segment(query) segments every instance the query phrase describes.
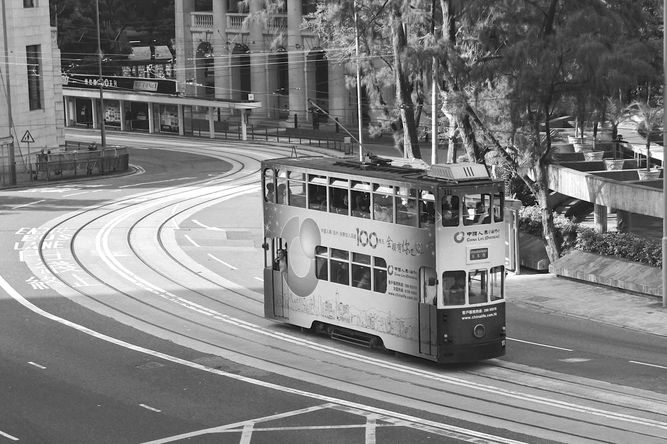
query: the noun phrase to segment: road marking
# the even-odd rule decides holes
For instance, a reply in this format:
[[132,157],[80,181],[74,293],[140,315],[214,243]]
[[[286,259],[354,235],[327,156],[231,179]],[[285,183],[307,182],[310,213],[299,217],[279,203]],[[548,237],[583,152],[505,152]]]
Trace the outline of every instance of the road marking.
[[199,248],[201,246],[195,242],[190,236],[186,234],[185,237],[190,243],[194,246]]
[[19,441],[19,438],[17,438],[4,432],[0,431],[0,436],[3,436],[11,440],[15,441]]
[[44,200],[39,200],[37,201],[36,201],[24,204],[11,207],[11,209],[15,210],[16,209],[22,208],[40,203],[46,201]]
[[[416,422],[423,426],[435,427],[439,430],[445,430],[451,433],[460,433],[472,439],[486,439],[494,442],[512,444],[521,442],[510,439],[452,425],[429,420],[405,414],[330,396],[289,387],[268,381],[264,381],[210,367],[117,339],[55,315],[40,308],[29,301],[11,286],[4,278],[0,275],[0,286],[9,296],[28,309],[41,316],[96,338],[121,347],[191,368],[243,382],[259,387],[280,391],[280,392],[344,406],[392,417],[398,420]],[[624,419],[631,421],[640,421],[644,424],[663,424],[659,422],[620,415]],[[590,414],[596,410],[579,407]],[[152,441],[156,442],[170,442],[164,440]],[[609,415],[608,411],[603,413]]]
[[139,404],[139,406],[151,411],[159,413],[162,411],[160,410],[145,404]]
[[202,223],[197,220],[192,219],[192,222],[197,225],[208,230],[219,231],[225,231],[225,230],[215,227],[208,226]]
[[216,257],[212,254],[209,253],[208,256],[222,264],[228,267],[233,270],[237,270],[237,267],[235,267],[227,263]]
[[584,358],[567,358],[565,359],[559,359],[559,361],[569,363],[576,363],[587,362],[591,360],[592,359]]
[[187,180],[196,179],[196,177],[184,177],[180,178],[176,178],[159,181],[155,181],[142,183],[132,184],[120,186],[117,188],[124,188],[140,186],[158,184],[167,183],[171,182]]
[[509,340],[517,342],[524,343],[532,345],[560,350],[569,352],[573,352],[575,350],[555,346],[539,343],[522,340],[511,338],[506,338]]
[[254,277],[254,279],[260,281],[260,282],[264,282],[264,280],[262,278],[258,277]]
[[628,361],[631,363],[646,366],[658,368],[667,370],[667,367],[655,364],[645,363],[637,361]]
[[42,369],[42,370],[46,369],[46,367],[38,364],[34,362],[30,361],[27,363],[38,368]]

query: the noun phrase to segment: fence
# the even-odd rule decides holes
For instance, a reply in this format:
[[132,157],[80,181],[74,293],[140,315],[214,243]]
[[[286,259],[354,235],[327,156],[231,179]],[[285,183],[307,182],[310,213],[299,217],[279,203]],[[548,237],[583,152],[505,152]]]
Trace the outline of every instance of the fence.
[[[346,142],[344,136],[336,136],[330,137],[322,136],[327,132],[314,130],[295,130],[287,128],[277,127],[273,128],[265,127],[261,127],[257,128],[249,124],[246,132],[247,140],[254,141],[270,141],[280,143],[296,144],[314,146],[335,150],[347,154],[353,154],[355,144]],[[215,132],[216,138],[236,140],[242,140],[241,126],[234,127],[230,127],[226,125],[216,125]],[[202,137],[209,137],[209,130],[208,121],[193,119],[191,123],[192,127],[191,135]]]
[[129,170],[129,154],[126,147],[109,147],[102,150],[92,149],[70,151],[72,144],[68,143],[64,152],[48,154],[40,153],[36,155],[36,160],[33,166],[33,176],[34,180],[44,179],[48,180],[86,176],[93,176],[125,171]]

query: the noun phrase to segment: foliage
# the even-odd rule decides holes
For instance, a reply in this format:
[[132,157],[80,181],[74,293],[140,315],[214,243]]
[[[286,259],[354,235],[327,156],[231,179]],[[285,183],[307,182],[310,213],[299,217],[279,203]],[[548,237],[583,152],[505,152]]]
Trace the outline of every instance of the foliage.
[[[556,240],[561,246],[563,252],[574,249],[601,255],[617,257],[623,259],[656,267],[662,267],[662,252],[661,241],[646,239],[631,233],[598,233],[593,229],[572,222],[564,216],[560,215],[555,217],[556,233]],[[519,214],[519,230],[538,237],[542,235],[542,218],[539,206],[522,207]]]

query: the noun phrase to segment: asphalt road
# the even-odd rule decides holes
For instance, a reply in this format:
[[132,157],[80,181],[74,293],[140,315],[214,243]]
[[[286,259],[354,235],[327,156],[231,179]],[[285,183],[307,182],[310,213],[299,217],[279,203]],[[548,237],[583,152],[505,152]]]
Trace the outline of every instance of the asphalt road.
[[[127,195],[144,206],[169,198],[152,193],[178,185],[180,189],[239,166],[233,161],[217,160],[192,154],[146,149],[132,151],[131,163],[141,165],[142,174],[0,193],[0,213],[2,217],[0,275],[6,283],[0,292],[0,380],[3,396],[0,411],[0,442],[215,442],[484,442],[565,440],[563,432],[590,439],[598,428],[623,440],[628,429],[637,428],[645,442],[659,442],[653,430],[662,426],[653,423],[665,407],[665,372],[659,368],[635,365],[629,361],[661,362],[666,346],[656,337],[509,304],[508,319],[512,339],[507,357],[478,365],[440,368],[413,358],[384,355],[335,343],[330,340],[258,320],[261,309],[261,254],[255,243],[259,205],[245,192],[194,210],[175,223],[173,240],[190,260],[201,265],[200,275],[211,273],[240,287],[239,294],[218,291],[215,302],[186,292],[163,277],[152,281],[153,288],[143,287],[134,301],[122,295],[132,292],[128,283],[113,277],[113,267],[127,266],[136,273],[135,281],[150,274],[132,259],[127,242],[138,256],[154,254],[155,245],[147,234],[154,224],[150,213],[140,216],[147,223],[133,234],[113,235],[128,220],[101,215],[72,217],[71,227],[83,227],[79,234],[65,222],[45,240],[49,246],[30,245],[41,236],[38,228],[84,207],[99,206]],[[42,279],[37,269],[26,266],[38,251],[53,256],[45,258],[69,284],[67,291]],[[630,408],[624,403],[633,404],[632,415],[650,416],[627,424],[611,410]],[[66,255],[67,244],[76,235],[75,251],[86,270]],[[604,424],[578,422],[577,418],[594,410]],[[216,319],[197,320],[205,303]],[[165,206],[164,212],[178,213],[185,204]],[[191,306],[172,308],[180,297],[187,298]],[[331,352],[295,351],[307,345]],[[150,309],[141,303],[158,298]],[[118,262],[105,262],[105,251]],[[157,286],[168,289],[154,298]],[[573,419],[553,419],[571,414]],[[183,272],[173,268],[174,278]],[[294,345],[284,343],[287,334]],[[539,429],[541,421],[552,425]]]

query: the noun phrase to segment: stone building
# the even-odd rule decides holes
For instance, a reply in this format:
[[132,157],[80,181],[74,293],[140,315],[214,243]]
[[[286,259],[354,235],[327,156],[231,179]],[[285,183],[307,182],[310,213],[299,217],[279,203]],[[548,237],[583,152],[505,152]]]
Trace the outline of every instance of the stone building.
[[[279,120],[291,125],[295,122],[310,122],[314,117],[323,122],[335,119],[346,126],[355,127],[357,120],[356,92],[354,88],[346,89],[346,67],[333,61],[337,58],[321,47],[316,36],[300,29],[303,16],[315,8],[315,2],[307,0],[285,0],[285,9],[270,13],[264,20],[245,20],[249,17],[255,17],[264,7],[265,2],[261,0],[249,0],[245,2],[234,0],[175,0],[177,72],[178,87],[187,95],[211,98],[238,100],[250,99],[262,102],[262,107],[251,112],[250,120]],[[327,112],[316,112],[313,103]]]
[[[56,41],[56,29],[50,27],[49,6],[48,2],[35,0],[2,1],[0,7],[0,52],[2,63],[0,63],[0,173],[3,183],[14,183],[16,171],[26,164],[29,152],[33,154],[43,148],[59,147],[65,142],[61,75],[60,68],[60,53]],[[51,32],[43,32],[47,28]]]

